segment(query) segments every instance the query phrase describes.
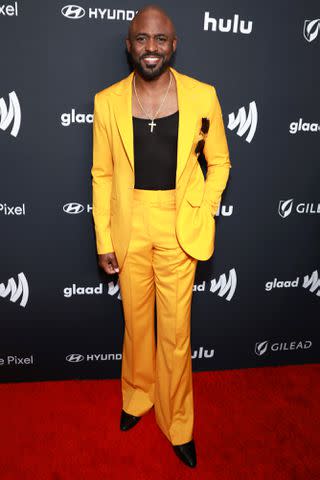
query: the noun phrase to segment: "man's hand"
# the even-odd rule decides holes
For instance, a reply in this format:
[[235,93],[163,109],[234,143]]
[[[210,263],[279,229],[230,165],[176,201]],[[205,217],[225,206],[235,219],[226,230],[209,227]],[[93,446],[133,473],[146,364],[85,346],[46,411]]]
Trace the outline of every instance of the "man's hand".
[[109,252],[111,253],[101,254],[98,255],[99,259],[98,264],[107,274],[113,274],[120,271],[119,270],[119,269],[115,253],[113,252]]

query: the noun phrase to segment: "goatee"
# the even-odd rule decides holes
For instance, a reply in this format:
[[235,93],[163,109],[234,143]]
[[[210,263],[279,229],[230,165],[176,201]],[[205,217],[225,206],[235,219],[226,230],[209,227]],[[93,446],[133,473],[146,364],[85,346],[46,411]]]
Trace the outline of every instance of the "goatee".
[[152,80],[158,77],[163,73],[165,72],[168,67],[170,63],[170,58],[166,60],[163,56],[158,55],[162,60],[160,67],[155,66],[147,69],[143,67],[140,61],[141,59],[137,61],[133,58],[131,54],[130,55],[129,54],[130,58],[133,68],[140,74],[140,76],[146,80]]

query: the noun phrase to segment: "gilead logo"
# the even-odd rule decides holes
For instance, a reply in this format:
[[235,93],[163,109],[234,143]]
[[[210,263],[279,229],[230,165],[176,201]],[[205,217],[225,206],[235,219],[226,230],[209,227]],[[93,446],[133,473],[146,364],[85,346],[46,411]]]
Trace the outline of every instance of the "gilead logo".
[[257,356],[261,356],[265,354],[269,349],[273,352],[280,352],[293,351],[310,349],[312,346],[312,341],[310,340],[291,341],[287,342],[276,342],[272,343],[266,339],[265,341],[257,342],[254,350]]
[[290,199],[286,200],[280,200],[278,207],[278,211],[279,215],[283,218],[285,218],[291,214],[293,205],[293,199]]
[[285,200],[280,200],[279,203],[278,208],[278,212],[281,217],[284,218],[288,217],[294,210],[295,213],[302,214],[319,214],[320,212],[320,203],[316,204],[317,203],[302,203],[304,202],[298,203],[295,207],[295,209],[293,209],[294,204],[293,202],[293,198]]
[[306,40],[310,43],[317,38],[320,30],[320,19],[314,19],[312,20],[305,20],[303,28],[303,35]]

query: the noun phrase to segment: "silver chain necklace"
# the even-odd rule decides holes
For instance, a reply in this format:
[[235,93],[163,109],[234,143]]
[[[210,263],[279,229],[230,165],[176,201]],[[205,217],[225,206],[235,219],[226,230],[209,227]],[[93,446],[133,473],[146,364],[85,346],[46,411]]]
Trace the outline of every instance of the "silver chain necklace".
[[137,93],[135,79],[135,74],[133,80],[135,94],[136,96],[141,109],[146,116],[147,118],[151,120],[151,123],[147,123],[150,127],[150,132],[153,133],[153,128],[157,125],[154,121],[154,120],[158,114],[163,105],[165,101],[171,85],[172,81],[172,76],[171,71],[169,71],[170,75],[170,79],[168,87],[165,95],[160,105],[160,106],[154,116],[152,116],[145,111],[140,101]]

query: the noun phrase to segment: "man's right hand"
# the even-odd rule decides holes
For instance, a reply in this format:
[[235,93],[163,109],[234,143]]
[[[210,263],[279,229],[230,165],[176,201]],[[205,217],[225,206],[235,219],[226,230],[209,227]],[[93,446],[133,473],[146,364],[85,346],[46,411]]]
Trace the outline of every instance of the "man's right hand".
[[105,272],[105,273],[110,274],[118,273],[119,271],[118,263],[114,252],[109,252],[111,253],[101,254],[98,255],[99,259],[98,264]]

